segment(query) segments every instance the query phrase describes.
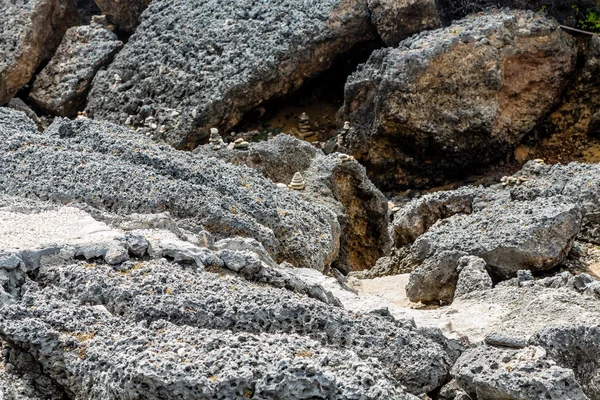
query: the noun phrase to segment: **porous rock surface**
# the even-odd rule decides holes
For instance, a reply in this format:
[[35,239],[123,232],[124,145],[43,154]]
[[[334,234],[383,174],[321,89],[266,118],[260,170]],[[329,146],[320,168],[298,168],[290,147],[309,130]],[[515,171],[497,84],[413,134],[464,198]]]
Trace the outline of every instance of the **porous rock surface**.
[[107,16],[111,23],[115,24],[118,28],[118,29],[127,33],[133,33],[140,22],[140,17],[144,10],[148,7],[150,0],[130,0],[126,1],[112,0],[94,0],[102,14]]
[[258,239],[277,262],[287,261],[299,266],[322,269],[333,262],[338,255],[340,229],[335,214],[324,207],[308,203],[290,191],[278,189],[274,183],[249,168],[232,166],[216,159],[199,157],[154,144],[122,127],[83,119],[74,121],[58,120],[42,135],[38,134],[32,122],[27,122],[24,115],[7,109],[0,109],[0,121],[7,119],[7,124],[0,127],[1,144],[0,149],[0,183],[7,194],[53,201],[58,203],[77,202],[118,215],[169,212],[179,226],[196,233],[206,230],[215,234],[217,239],[242,235]]
[[58,49],[49,63],[36,78],[28,99],[48,113],[68,117],[77,116],[78,111],[84,111],[86,99],[92,80],[99,69],[107,65],[123,45],[116,35],[99,24],[93,23],[89,25],[70,28],[66,33]]
[[77,25],[79,21],[75,8],[70,0],[0,0],[0,7],[0,69],[0,105],[5,104],[25,85],[31,80],[41,62],[50,58],[60,42],[66,30],[71,26]]
[[452,370],[452,374],[461,388],[474,398],[490,400],[524,399],[561,399],[584,400],[588,399],[576,379],[572,370],[557,366],[555,362],[547,356],[546,351],[540,347],[529,347],[522,349],[504,349],[484,345],[467,351],[458,359]]
[[459,274],[454,297],[459,297],[475,291],[483,290],[483,291],[492,289],[492,280],[486,269],[486,264],[484,260],[475,256],[468,256],[460,258],[457,269]]
[[506,155],[535,127],[558,102],[565,86],[574,70],[577,52],[574,39],[561,30],[556,22],[529,11],[490,11],[485,13],[469,16],[446,28],[418,34],[400,43],[399,47],[377,50],[348,80],[345,87],[345,101],[339,120],[351,122],[351,129],[345,138],[345,147],[366,166],[370,177],[380,187],[435,186],[474,166],[485,165]]
[[336,154],[326,156],[309,143],[281,133],[272,140],[251,144],[247,151],[231,150],[224,147],[215,151],[212,145],[199,146],[194,153],[206,156],[215,156],[235,165],[246,165],[256,169],[274,182],[289,183],[295,173],[301,171],[306,183],[305,190],[298,192],[300,196],[308,201],[323,205],[335,211],[341,228],[340,253],[334,265],[343,272],[371,269],[380,258],[389,254],[391,241],[388,232],[388,208],[385,196],[369,181],[364,167],[354,161],[340,162]]
[[441,21],[435,0],[369,0],[368,3],[371,14],[372,23],[376,26],[378,33],[388,46],[397,46],[399,42],[414,34],[425,30],[434,29],[441,27]]
[[224,131],[238,123],[243,114],[269,99],[281,96],[297,88],[308,78],[315,76],[329,67],[335,58],[357,45],[374,40],[375,34],[371,26],[366,1],[329,0],[286,0],[249,2],[245,0],[213,0],[204,2],[157,0],[151,3],[141,18],[141,23],[132,37],[107,70],[97,74],[89,97],[88,110],[93,117],[123,124],[128,123],[174,146],[192,148],[206,141],[210,128],[217,127]]

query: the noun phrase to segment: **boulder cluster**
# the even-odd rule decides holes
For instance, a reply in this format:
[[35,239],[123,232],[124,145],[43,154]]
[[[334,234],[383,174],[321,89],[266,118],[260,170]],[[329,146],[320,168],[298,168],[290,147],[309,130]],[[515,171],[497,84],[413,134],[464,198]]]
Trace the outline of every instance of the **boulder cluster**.
[[[576,149],[600,131],[600,37],[572,30],[596,18],[600,4],[594,0],[523,1],[517,0],[128,0],[0,0],[0,399],[257,399],[600,400],[600,164],[577,162],[561,164],[532,156],[554,135],[568,138]],[[237,132],[244,115],[280,102],[334,65],[368,49],[372,54],[347,77],[335,130],[326,134],[303,112],[291,133]],[[488,177],[487,184],[418,192],[461,179],[474,170],[501,165],[507,167]]]

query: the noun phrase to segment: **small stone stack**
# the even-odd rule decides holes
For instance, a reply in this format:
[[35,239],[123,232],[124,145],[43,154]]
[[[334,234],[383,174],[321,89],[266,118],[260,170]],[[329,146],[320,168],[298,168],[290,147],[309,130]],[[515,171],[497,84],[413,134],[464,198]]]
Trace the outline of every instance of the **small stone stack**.
[[304,111],[299,118],[299,122],[298,137],[303,140],[313,142],[317,140],[317,136],[315,132],[312,131],[309,117]]
[[340,163],[348,162],[349,161],[353,161],[354,159],[354,157],[346,154],[340,153],[338,156]]
[[249,148],[249,143],[244,140],[243,138],[240,138],[236,140],[229,145],[232,149],[240,149],[244,150]]
[[218,128],[211,128],[210,133],[209,143],[213,146],[213,150],[217,150],[221,149],[224,144],[224,142],[221,136],[218,132]]
[[300,172],[296,172],[292,179],[291,183],[287,186],[291,189],[298,190],[303,190],[305,187],[305,182],[303,177],[301,173]]

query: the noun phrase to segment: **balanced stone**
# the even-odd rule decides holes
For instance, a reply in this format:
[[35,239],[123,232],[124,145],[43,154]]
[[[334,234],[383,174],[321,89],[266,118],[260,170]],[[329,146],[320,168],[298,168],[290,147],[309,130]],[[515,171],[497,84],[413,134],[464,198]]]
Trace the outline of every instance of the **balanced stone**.
[[233,143],[233,148],[236,149],[245,149],[249,148],[249,143],[247,142],[242,138],[237,138]]
[[340,162],[341,163],[349,161],[353,161],[355,157],[340,153],[338,156],[338,158]]
[[287,186],[290,188],[296,190],[303,190],[305,187],[305,182],[303,177],[301,173],[300,172],[296,172],[292,179],[291,183]]

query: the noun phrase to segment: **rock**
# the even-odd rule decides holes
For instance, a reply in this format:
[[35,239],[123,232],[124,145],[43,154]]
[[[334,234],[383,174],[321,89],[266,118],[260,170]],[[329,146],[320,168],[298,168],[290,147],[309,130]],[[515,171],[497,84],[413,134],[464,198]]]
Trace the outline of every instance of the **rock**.
[[305,182],[303,177],[301,173],[300,172],[296,172],[293,177],[288,187],[295,190],[303,190],[305,187]]
[[308,183],[303,190],[295,192],[310,202],[324,205],[335,212],[342,231],[340,238],[340,254],[334,266],[343,272],[364,270],[372,267],[378,259],[390,253],[390,238],[388,232],[388,213],[385,197],[368,179],[364,167],[355,162],[340,162],[335,155],[326,155],[309,144],[288,135],[280,134],[271,140],[255,143],[248,151],[240,152],[223,149],[216,151],[210,146],[201,146],[193,152],[204,157],[216,156],[234,164],[243,164],[255,169],[274,182],[290,182],[296,171],[300,171]]
[[551,358],[563,367],[572,369],[586,394],[592,399],[600,398],[600,326],[590,321],[586,323],[566,324],[550,326],[540,332],[531,339],[532,344],[543,347]]
[[49,63],[36,78],[29,98],[35,104],[48,113],[62,116],[75,117],[77,113],[85,108],[86,98],[93,79],[98,70],[111,62],[114,56],[124,44],[116,38],[117,36],[100,25],[93,23],[89,25],[70,28],[66,33],[54,56]]
[[520,350],[506,349],[500,349],[489,346],[479,346],[462,354],[452,369],[452,374],[459,386],[473,398],[491,400],[520,399],[564,399],[581,400],[588,399],[575,377],[572,370],[557,366],[552,360],[548,358],[544,349],[540,347],[528,347]]
[[514,348],[518,349],[527,347],[528,343],[528,338],[520,335],[512,335],[506,332],[499,332],[495,331],[490,333],[486,335],[484,340],[487,345],[499,347],[505,347]]
[[0,184],[6,194],[47,199],[56,203],[76,202],[115,215],[127,215],[135,213],[155,213],[168,211],[179,227],[196,234],[207,230],[215,234],[217,239],[236,236],[252,237],[260,241],[277,262],[288,261],[295,265],[323,269],[338,257],[340,228],[335,214],[326,208],[303,200],[290,191],[281,191],[274,184],[251,169],[233,166],[212,158],[204,158],[151,143],[143,137],[133,136],[129,130],[115,125],[83,119],[73,121],[56,120],[43,136],[36,133],[33,123],[21,126],[20,114],[0,108],[0,122],[7,113],[8,126],[0,125]]
[[583,226],[579,238],[600,244],[600,183],[598,179],[600,175],[600,167],[596,164],[587,164],[571,163],[567,165],[546,165],[533,161],[529,161],[518,174],[529,176],[529,183],[511,189],[511,196],[517,200],[534,199],[540,197],[550,197],[562,194],[571,201],[580,204],[583,216]]
[[[444,183],[477,166],[486,165],[511,153],[519,143],[559,102],[560,96],[574,69],[577,53],[574,39],[559,28],[557,23],[530,11],[492,11],[467,17],[449,27],[416,35],[404,41],[396,48],[387,48],[375,51],[366,63],[350,76],[345,87],[345,100],[338,121],[350,120],[352,128],[344,140],[354,156],[366,166],[370,177],[381,188],[423,187],[429,187]],[[524,80],[522,70],[531,71]]]
[[434,29],[441,27],[441,23],[435,0],[404,0],[400,1],[390,0],[369,0],[368,2],[371,13],[371,20],[376,27],[379,34],[387,46],[395,47],[403,40],[414,34],[418,33],[425,30]]
[[124,238],[126,248],[127,248],[131,255],[138,257],[143,257],[146,253],[148,249],[149,244],[147,240],[143,236],[139,235],[131,234],[126,234]]
[[[305,80],[312,78],[329,68],[334,59],[358,45],[376,41],[371,27],[366,1],[328,0],[278,0],[265,7],[242,0],[215,0],[198,4],[190,0],[173,3],[169,0],[157,0],[152,2],[142,16],[140,26],[106,71],[101,71],[96,78],[89,96],[88,111],[90,117],[123,124],[128,118],[133,126],[179,148],[193,148],[207,140],[212,127],[225,131],[239,123],[244,114],[270,99],[282,96],[299,88]],[[166,128],[162,132],[148,129],[142,123],[150,115]]]
[[582,216],[580,207],[570,202],[570,198],[558,196],[545,199],[540,198],[533,201],[514,201],[506,203],[494,203],[480,211],[469,215],[456,215],[431,228],[417,239],[412,246],[413,256],[419,260],[424,260],[436,254],[447,250],[464,252],[468,254],[480,257],[486,262],[488,271],[493,275],[504,278],[515,276],[518,270],[528,269],[533,270],[546,270],[552,268],[565,259],[576,236],[580,231]]
[[70,27],[78,24],[79,20],[76,10],[70,0],[21,0],[17,1],[1,0],[0,5],[1,12],[0,21],[0,105],[5,104],[24,86],[31,80],[40,64],[45,60],[49,59],[59,44],[66,30]]
[[134,33],[140,22],[140,17],[143,12],[148,6],[151,0],[130,0],[126,1],[112,0],[95,0],[95,2],[102,13],[107,16],[111,23],[116,24],[119,30],[129,34]]
[[409,246],[405,246],[398,248],[392,248],[390,256],[385,256],[378,259],[375,265],[370,269],[351,274],[360,279],[371,279],[386,276],[404,274],[408,274],[418,267],[420,263],[414,259]]
[[74,1],[81,23],[87,25],[91,22],[93,17],[101,14],[101,11],[96,4],[94,0],[76,0]]
[[446,191],[438,192],[426,195],[413,200],[394,214],[393,225],[393,234],[394,244],[399,247],[408,244],[413,243],[415,239],[424,233],[433,225],[440,220],[448,218],[456,214],[470,214],[472,211],[473,200],[481,191],[475,188],[466,187],[453,191]]
[[488,290],[492,289],[492,280],[487,271],[486,270],[486,264],[484,260],[478,257],[472,256],[467,256],[459,259],[458,262],[457,270],[459,274],[454,295],[455,298],[463,296],[475,291]]
[[34,121],[39,131],[42,132],[48,127],[43,120],[39,118],[37,114],[22,100],[17,97],[10,99],[6,106],[14,110],[24,112],[28,118]]
[[458,279],[458,268],[459,260],[468,254],[463,252],[444,250],[427,259],[416,269],[410,273],[409,282],[406,287],[406,292],[409,299],[413,302],[426,302],[435,301],[452,302],[455,292],[456,286]]

